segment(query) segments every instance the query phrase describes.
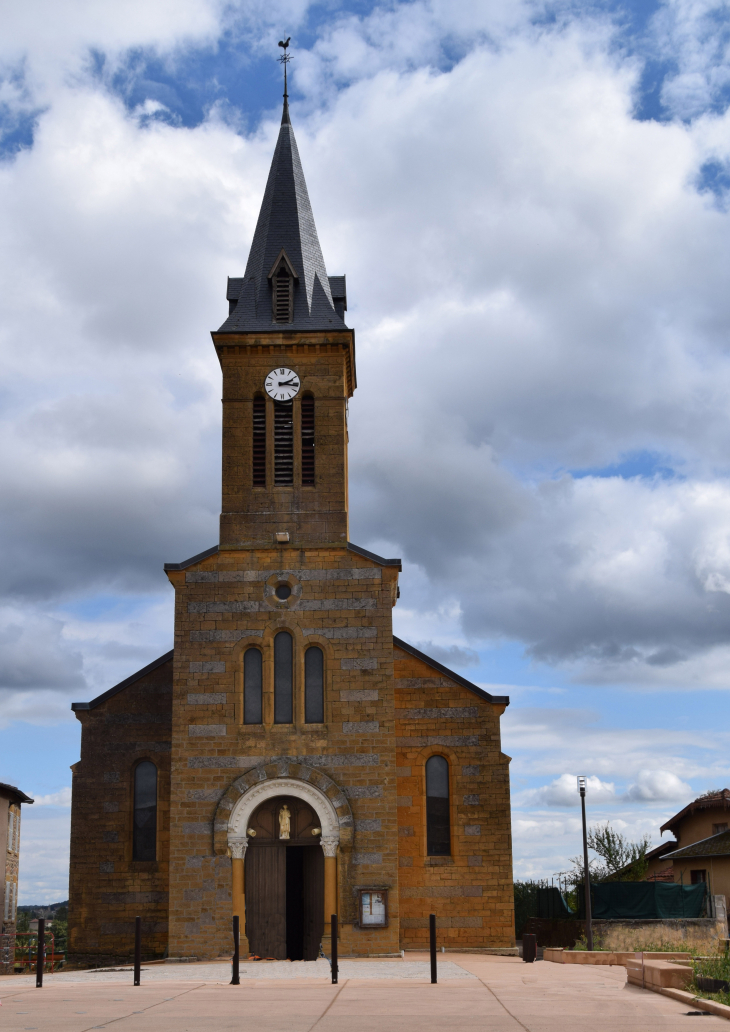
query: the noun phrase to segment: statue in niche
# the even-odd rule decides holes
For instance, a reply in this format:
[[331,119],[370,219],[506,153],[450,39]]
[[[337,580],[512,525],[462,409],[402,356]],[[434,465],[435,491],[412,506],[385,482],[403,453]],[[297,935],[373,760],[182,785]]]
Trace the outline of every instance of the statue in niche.
[[290,839],[291,821],[291,814],[288,807],[285,803],[279,812],[279,839]]

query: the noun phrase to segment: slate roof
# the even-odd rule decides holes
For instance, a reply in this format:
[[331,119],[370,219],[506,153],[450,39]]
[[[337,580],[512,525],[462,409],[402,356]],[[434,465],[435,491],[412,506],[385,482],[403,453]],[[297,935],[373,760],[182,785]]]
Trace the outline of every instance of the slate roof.
[[[215,554],[219,551],[219,545],[215,545],[210,548],[190,558],[178,563],[164,563],[164,571],[181,571]],[[383,566],[397,566],[402,570],[402,561],[397,558],[386,559],[375,554],[348,541],[346,545],[348,550],[367,558]]]
[[102,703],[113,697],[127,687],[166,663],[172,660],[174,656],[174,649],[165,654],[89,702],[75,702],[71,704],[72,711],[87,711],[95,708]]
[[[237,302],[218,333],[282,330],[340,330],[345,328],[344,318],[344,277],[331,277],[340,301],[335,303],[321,250],[295,137],[286,105],[244,277],[229,278],[227,293],[228,302]],[[282,248],[298,277],[294,287],[294,318],[291,324],[277,324],[272,321],[271,286],[267,278]]]
[[725,831],[691,844],[673,852],[665,854],[663,858],[667,860],[697,858],[717,856],[730,856],[730,831]]
[[464,678],[404,641],[393,635],[393,642],[394,646],[406,652],[425,663],[486,701],[497,704],[509,705],[510,701],[509,696],[494,696],[485,690]]
[[35,801],[16,787],[6,783],[0,783],[0,795],[10,799],[10,803],[28,803],[32,804]]

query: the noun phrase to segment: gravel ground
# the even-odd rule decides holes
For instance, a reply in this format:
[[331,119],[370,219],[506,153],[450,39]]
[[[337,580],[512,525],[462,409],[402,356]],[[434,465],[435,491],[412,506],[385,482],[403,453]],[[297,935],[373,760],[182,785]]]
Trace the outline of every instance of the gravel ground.
[[[379,979],[383,978],[416,979],[430,982],[430,967],[427,962],[415,961],[341,960],[339,964],[339,979]],[[173,981],[229,983],[231,970],[229,962],[161,964],[142,968],[141,983]],[[314,962],[265,961],[259,962],[240,962],[240,979],[330,979],[330,966],[328,960],[320,959]],[[131,983],[133,975],[130,970],[70,971],[44,975],[44,986],[64,983],[87,983],[94,984],[104,982]],[[438,979],[474,979],[474,975],[451,961],[438,961]],[[33,975],[3,977],[2,986],[27,985]]]

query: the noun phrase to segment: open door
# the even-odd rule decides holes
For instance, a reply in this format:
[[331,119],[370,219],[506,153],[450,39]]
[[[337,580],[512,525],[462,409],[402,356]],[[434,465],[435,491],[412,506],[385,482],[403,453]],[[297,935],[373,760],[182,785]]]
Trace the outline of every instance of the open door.
[[324,929],[324,856],[321,846],[307,846],[302,850],[303,856],[303,891],[302,898],[303,920],[303,959],[310,962],[317,959]]
[[286,883],[286,846],[277,843],[269,845],[250,844],[246,852],[245,869],[246,932],[252,954],[262,957],[287,960]]

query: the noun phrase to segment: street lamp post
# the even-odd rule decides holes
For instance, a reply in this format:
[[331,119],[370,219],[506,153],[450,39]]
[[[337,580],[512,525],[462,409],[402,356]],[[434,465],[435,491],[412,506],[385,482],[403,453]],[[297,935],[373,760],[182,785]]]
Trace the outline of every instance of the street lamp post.
[[592,919],[590,881],[588,861],[588,854],[587,835],[585,802],[587,777],[578,775],[577,781],[581,800],[582,818],[583,844],[584,868],[585,910],[587,950],[593,951]]

